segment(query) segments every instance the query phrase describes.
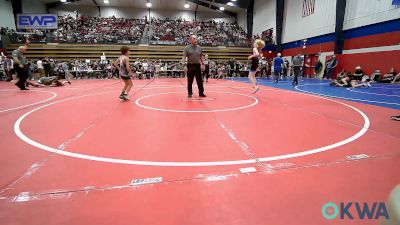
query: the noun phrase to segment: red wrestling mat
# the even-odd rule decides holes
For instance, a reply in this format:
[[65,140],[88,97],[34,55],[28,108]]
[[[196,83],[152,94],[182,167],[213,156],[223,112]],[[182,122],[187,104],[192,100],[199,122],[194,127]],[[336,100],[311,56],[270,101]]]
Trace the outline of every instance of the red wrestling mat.
[[9,83],[0,83],[0,121],[2,125],[0,136],[2,155],[0,159],[0,218],[3,224],[294,224],[378,224],[379,220],[339,219],[327,220],[320,212],[326,202],[385,202],[391,189],[399,183],[398,172],[400,168],[400,138],[398,123],[385,119],[398,113],[392,109],[347,101],[331,99],[263,86],[257,94],[252,94],[250,85],[237,82],[212,80],[204,85],[208,98],[186,98],[185,79],[135,80],[130,101],[122,102],[118,97],[122,84],[119,80],[76,81],[70,86],[33,89],[25,92],[19,91]]

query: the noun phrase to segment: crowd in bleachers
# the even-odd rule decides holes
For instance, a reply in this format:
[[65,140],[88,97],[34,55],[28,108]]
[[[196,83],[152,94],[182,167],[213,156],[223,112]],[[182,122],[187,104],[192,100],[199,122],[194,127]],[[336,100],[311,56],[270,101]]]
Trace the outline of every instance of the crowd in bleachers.
[[140,39],[145,27],[146,23],[144,19],[131,19],[111,17],[110,18],[81,16],[79,17],[65,16],[63,17],[59,17],[58,21],[59,25],[58,29],[52,33],[54,35],[55,41],[83,43],[116,43],[120,41],[129,41],[132,43],[136,43]]
[[46,42],[91,43],[121,43],[136,44],[143,36],[146,27],[149,23],[153,32],[150,38],[151,43],[159,44],[164,41],[174,45],[187,45],[189,34],[198,34],[199,44],[203,46],[250,46],[252,40],[248,38],[246,32],[236,23],[228,23],[220,21],[212,21],[205,22],[201,21],[188,21],[180,18],[176,19],[166,19],[164,20],[153,18],[149,22],[146,18],[142,19],[132,19],[111,17],[107,18],[101,17],[73,16],[67,15],[58,17],[58,29],[46,32],[39,30],[26,30],[19,32],[6,28],[0,28],[3,35],[7,34],[10,38],[12,42],[23,42],[28,38],[33,42]]
[[7,27],[2,27],[0,28],[1,32],[1,35],[7,35],[10,39],[11,42],[16,43],[22,43],[26,41],[26,39],[29,39],[34,42],[46,42],[46,34],[41,30],[35,29],[27,30],[23,32],[18,32],[13,29],[11,29]]
[[236,23],[227,23],[229,24],[225,24],[224,29],[227,34],[230,41],[236,46],[251,46],[254,39],[248,38],[246,31],[242,28]]
[[31,42],[55,42],[84,43],[123,43],[136,44],[143,34],[146,23],[145,19],[130,19],[111,17],[107,18],[99,17],[89,17],[85,16],[75,17],[68,15],[66,16],[60,16],[58,19],[58,29],[50,31],[47,34],[41,30],[25,30],[22,32],[18,32],[12,29],[1,27],[1,34],[9,36],[12,43],[24,42],[28,37]]
[[207,22],[189,21],[178,19],[173,20],[169,19],[164,20],[152,18],[152,26],[153,34],[151,38],[152,41],[169,41],[174,42],[178,45],[187,45],[188,43],[187,37],[191,34],[196,34],[200,45],[207,46],[247,46],[251,45],[251,40],[247,38],[246,32],[236,23],[226,23],[222,21],[211,21]]
[[[28,59],[29,69],[29,79],[36,80],[42,77],[48,77],[57,76],[61,78],[77,79],[90,78],[108,79],[119,78],[119,74],[111,60],[83,60],[79,59],[67,61],[57,60],[44,57],[45,58],[33,61]],[[182,63],[173,61],[149,60],[144,60],[139,58],[131,61],[131,65],[136,75],[136,79],[143,79],[157,77],[185,77],[184,66]],[[222,78],[234,76],[240,76],[240,73],[245,73],[248,69],[248,65],[244,63],[232,59],[229,61],[210,61],[210,78]],[[9,81],[16,77],[15,71],[13,67],[13,62],[12,57],[9,55],[2,58],[0,62],[0,71],[2,79]]]

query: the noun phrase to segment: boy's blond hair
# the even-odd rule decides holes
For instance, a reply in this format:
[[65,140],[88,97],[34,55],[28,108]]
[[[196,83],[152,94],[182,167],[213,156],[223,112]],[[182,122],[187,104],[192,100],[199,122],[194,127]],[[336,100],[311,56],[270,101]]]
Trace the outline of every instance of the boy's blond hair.
[[260,48],[264,48],[265,46],[265,42],[264,41],[260,39],[256,39],[254,43],[254,47]]

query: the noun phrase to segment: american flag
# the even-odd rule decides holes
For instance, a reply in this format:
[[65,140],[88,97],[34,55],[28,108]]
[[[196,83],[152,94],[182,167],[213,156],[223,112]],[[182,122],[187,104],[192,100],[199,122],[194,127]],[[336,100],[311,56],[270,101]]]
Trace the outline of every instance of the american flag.
[[305,17],[306,17],[314,13],[315,0],[303,0],[303,7],[302,16]]

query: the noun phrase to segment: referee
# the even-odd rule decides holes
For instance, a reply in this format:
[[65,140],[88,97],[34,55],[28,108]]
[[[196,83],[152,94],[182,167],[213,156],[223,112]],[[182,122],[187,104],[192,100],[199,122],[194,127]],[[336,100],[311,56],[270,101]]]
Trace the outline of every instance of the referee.
[[302,75],[301,74],[301,70],[303,66],[303,58],[299,52],[292,60],[294,74],[294,78],[292,84],[292,85],[297,86],[298,84],[298,76]]
[[183,54],[182,63],[184,63],[187,57],[187,67],[188,89],[188,97],[191,98],[193,94],[192,87],[192,83],[193,85],[194,78],[196,78],[196,82],[199,90],[199,97],[205,97],[203,83],[201,73],[202,68],[204,68],[204,61],[201,47],[197,45],[197,39],[196,35],[191,35],[189,40],[191,44],[185,47]]
[[22,90],[30,90],[26,88],[26,81],[28,78],[28,64],[23,54],[26,50],[27,49],[27,45],[23,46],[20,46],[16,51],[15,49],[12,53],[12,57],[13,57],[15,71],[16,71],[19,78],[18,82],[15,85],[19,87]]

